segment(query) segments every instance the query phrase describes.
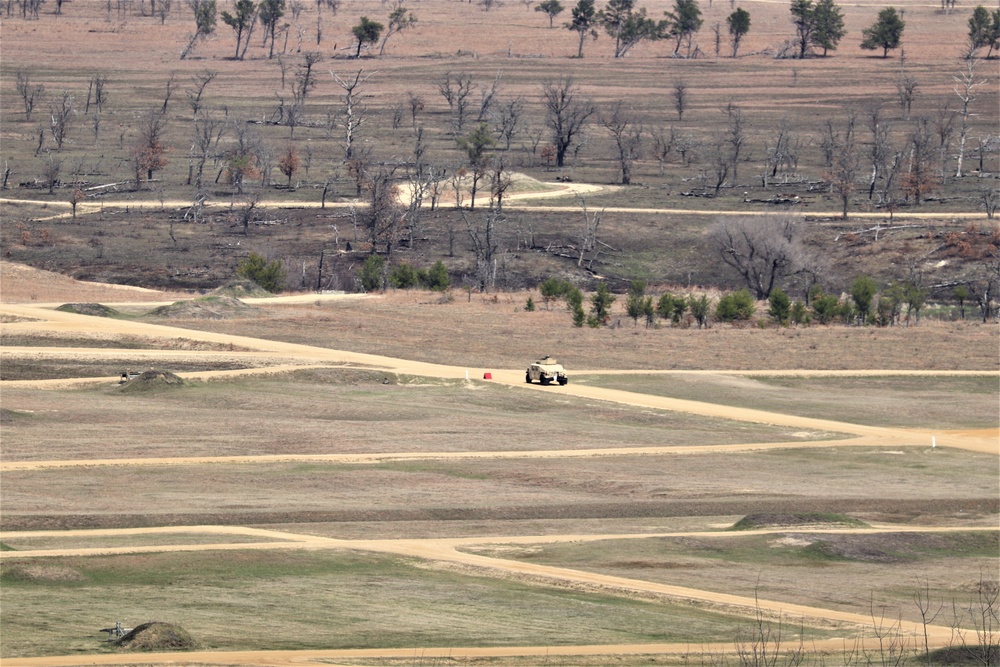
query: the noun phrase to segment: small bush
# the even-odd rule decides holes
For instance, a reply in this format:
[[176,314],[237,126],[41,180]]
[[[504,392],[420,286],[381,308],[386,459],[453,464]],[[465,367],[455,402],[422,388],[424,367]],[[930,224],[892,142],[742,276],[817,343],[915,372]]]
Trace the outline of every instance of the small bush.
[[541,283],[540,287],[540,291],[547,308],[550,302],[567,296],[574,287],[570,282],[554,277],[550,277]]
[[441,260],[438,260],[430,269],[425,272],[420,272],[420,282],[427,288],[433,291],[446,291],[450,285],[450,277],[447,268]]
[[393,287],[399,289],[409,289],[415,287],[421,282],[418,271],[406,263],[401,263],[393,266],[389,273],[388,278],[389,284]]
[[812,313],[817,322],[821,324],[827,324],[840,316],[841,306],[837,296],[825,294],[820,290],[815,290],[812,296]]
[[782,326],[786,326],[791,316],[791,300],[785,292],[779,289],[774,289],[769,298],[769,316],[777,323]]
[[361,287],[364,292],[370,292],[384,289],[386,285],[385,259],[377,255],[371,255],[365,261],[360,270],[359,277]]
[[283,263],[278,260],[268,261],[264,256],[252,251],[245,259],[240,262],[236,270],[237,277],[251,280],[265,290],[271,293],[279,293],[284,288],[286,273]]
[[742,288],[742,290],[724,295],[719,301],[716,306],[715,317],[718,321],[728,322],[739,321],[747,321],[751,319],[755,311],[755,306],[754,301],[748,290]]
[[573,313],[573,324],[578,327],[582,327],[586,321],[586,314],[582,307],[583,301],[583,293],[579,288],[571,287],[565,294],[568,309]]
[[710,302],[707,296],[704,294],[697,298],[693,296],[689,297],[688,302],[688,306],[692,315],[698,323],[699,328],[705,327],[708,322],[708,318],[710,310]]
[[528,312],[534,312],[536,309],[535,304],[532,297],[529,294],[525,305],[524,310]]
[[591,311],[592,317],[588,319],[588,324],[593,327],[599,326],[608,322],[610,318],[610,308],[616,299],[604,282],[597,284],[596,292],[591,297]]
[[791,305],[790,318],[793,323],[797,325],[805,325],[809,323],[810,319],[807,309],[804,303],[800,301],[796,301]]

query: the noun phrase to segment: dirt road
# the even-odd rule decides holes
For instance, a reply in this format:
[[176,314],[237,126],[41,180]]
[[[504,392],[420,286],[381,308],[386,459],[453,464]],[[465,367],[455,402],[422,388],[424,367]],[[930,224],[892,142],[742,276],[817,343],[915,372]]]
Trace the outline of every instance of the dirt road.
[[[746,597],[470,553],[469,549],[498,545],[689,537],[728,538],[785,533],[781,530],[723,531],[713,530],[631,534],[504,536],[500,538],[454,538],[375,540],[346,540],[265,529],[212,526],[188,527],[19,532],[17,538],[124,537],[139,535],[199,534],[240,535],[271,540],[251,543],[165,544],[146,546],[52,549],[33,551],[0,552],[0,560],[52,557],[110,555],[163,552],[298,549],[358,550],[392,554],[452,566],[469,575],[489,573],[539,584],[607,594],[685,601],[707,609],[732,614],[753,614],[755,610],[801,621],[805,624],[850,629],[870,624],[871,616],[756,598]],[[184,653],[184,662],[215,664],[311,664],[319,659],[327,666],[330,660],[367,657],[408,657],[419,651],[421,655],[449,655],[453,657],[532,655],[600,655],[687,652],[693,648],[686,644],[658,644],[554,647],[474,648],[453,649],[447,653],[434,653],[434,649],[228,652]],[[178,654],[145,654],[141,661],[132,656],[70,656],[35,658],[14,658],[3,661],[8,667],[136,663],[151,664],[177,661]],[[797,533],[832,534],[856,534],[991,531],[995,528],[889,527],[829,529],[796,528]],[[900,630],[908,636],[926,632],[931,646],[945,645],[951,638],[951,627],[901,622]],[[814,649],[840,650],[843,639],[819,642]],[[723,650],[730,647],[698,647],[702,650]],[[0,539],[9,539],[12,535],[0,534]]]
[[[752,614],[757,605],[767,612],[847,629],[871,624],[870,616],[768,600],[762,600],[469,553],[466,549],[497,543],[507,544],[610,539],[641,539],[682,534],[519,536],[491,540],[483,538],[416,540],[343,540],[279,531],[210,526],[137,530],[131,531],[61,531],[57,533],[18,533],[18,537],[55,536],[69,539],[80,536],[191,532],[251,535],[268,541],[251,543],[177,544],[136,547],[0,552],[0,560],[56,556],[173,551],[271,549],[344,549],[380,552],[431,561],[472,574],[509,577],[538,583],[621,595],[676,599],[731,613]],[[28,462],[2,461],[0,471],[87,465],[195,465],[218,462],[272,462],[276,460],[334,460],[344,463],[364,463],[395,458],[494,457],[566,457],[740,451],[772,447],[816,447],[853,445],[930,447],[932,436],[938,445],[1000,455],[1000,438],[995,431],[936,432],[867,426],[572,384],[557,389],[562,395],[714,417],[844,434],[847,438],[838,440],[720,446],[558,451],[351,455],[347,456],[216,457],[162,459]],[[0,314],[18,321],[2,324],[4,331],[86,332],[90,334],[146,336],[158,339],[182,338],[248,350],[240,353],[142,351],[151,356],[204,358],[216,354],[244,354],[260,361],[273,360],[279,366],[228,371],[224,373],[277,372],[286,369],[314,366],[347,365],[381,369],[395,373],[450,379],[481,378],[489,370],[494,381],[534,392],[555,390],[523,383],[523,370],[471,369],[433,364],[276,341],[59,312],[36,305],[0,304]],[[611,655],[692,652],[690,645],[656,645],[423,649],[331,651],[290,651],[185,653],[184,663],[267,665],[330,665],[338,659],[382,658],[562,655]],[[4,659],[5,667],[52,667],[58,665],[175,663],[178,654],[144,654],[141,659],[126,655],[99,655]],[[5,348],[3,354],[67,354],[95,358],[122,353],[118,350]],[[7,383],[3,386],[59,387],[78,382],[108,382],[110,378]],[[952,639],[950,628],[932,626],[927,629],[931,646],[942,646]],[[873,529],[829,532],[912,532],[945,531],[949,528],[877,527]],[[817,643],[814,650],[841,650],[843,639]],[[908,635],[924,629],[904,622],[903,629]],[[219,372],[189,374],[204,378],[219,376]],[[697,535],[734,535],[708,531]],[[697,647],[703,651],[722,647]]]
[[[178,338],[249,350],[259,359],[271,355],[279,364],[288,365],[290,361],[308,365],[348,365],[378,369],[401,374],[450,379],[482,378],[489,371],[493,381],[533,391],[552,391],[552,389],[523,383],[523,370],[504,370],[457,367],[228,334],[198,331],[148,323],[80,315],[25,304],[0,304],[0,313],[27,320],[3,325],[5,331],[22,332],[52,331],[61,333],[84,332],[91,334],[145,336],[155,339]],[[939,446],[955,447],[1000,455],[1000,434],[926,431],[869,426],[783,414],[576,384],[558,388],[565,395],[655,409],[690,413],[708,417],[846,434],[860,438],[868,445],[899,446],[929,446],[933,442]],[[68,380],[23,381],[18,385],[55,388],[93,380]],[[84,357],[98,358],[110,351],[75,351]],[[268,372],[266,368],[239,373]],[[147,355],[156,356],[156,351],[145,351]],[[799,371],[799,375],[807,375],[809,371]],[[206,378],[212,375],[203,373],[199,377]],[[43,350],[30,348],[34,354]]]

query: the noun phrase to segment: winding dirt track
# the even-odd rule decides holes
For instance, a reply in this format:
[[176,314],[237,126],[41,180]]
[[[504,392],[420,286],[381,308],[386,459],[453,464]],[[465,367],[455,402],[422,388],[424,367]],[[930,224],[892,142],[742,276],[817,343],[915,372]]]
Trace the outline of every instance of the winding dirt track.
[[[757,604],[766,612],[849,629],[872,624],[870,616],[685,588],[469,553],[462,549],[482,545],[611,539],[641,539],[678,534],[528,536],[495,538],[366,540],[341,540],[286,532],[214,526],[174,528],[16,533],[20,537],[191,533],[242,534],[269,540],[255,543],[182,544],[137,547],[0,552],[0,560],[56,556],[175,551],[270,549],[345,549],[382,552],[437,562],[475,574],[490,572],[540,583],[633,596],[638,595],[684,600],[732,613],[751,614]],[[50,467],[118,465],[195,465],[218,462],[265,463],[280,460],[327,460],[362,463],[395,458],[558,457],[661,454],[757,450],[767,448],[846,446],[930,446],[933,436],[938,445],[1000,455],[1000,435],[996,431],[942,432],[875,427],[571,384],[557,390],[569,396],[712,417],[844,434],[846,439],[820,441],[720,446],[517,452],[280,456],[24,462],[2,461],[0,471],[29,470]],[[451,379],[478,378],[490,370],[494,381],[532,391],[553,390],[523,383],[523,370],[470,369],[274,341],[59,312],[39,305],[0,304],[0,314],[28,320],[3,324],[4,331],[50,331],[179,338],[240,347],[250,352],[205,352],[143,351],[150,356],[201,358],[244,355],[262,361],[270,359],[280,365],[236,371],[189,373],[189,377],[206,378],[237,374],[281,372],[291,368],[351,365],[402,374]],[[613,655],[693,652],[690,645],[657,644],[548,647],[525,647],[325,651],[284,651],[184,653],[184,663],[260,665],[330,665],[337,659],[560,655]],[[72,656],[4,659],[5,667],[140,663],[176,663],[180,655],[168,654]],[[4,355],[61,354],[95,358],[123,353],[114,349],[4,348]],[[111,378],[6,382],[2,386],[65,387],[83,383],[109,383]],[[941,532],[949,528],[921,528],[877,527],[873,529],[823,532]],[[931,646],[943,646],[951,639],[951,629],[932,625],[928,630]],[[837,639],[814,644],[813,649],[839,651],[845,640]],[[903,623],[903,632],[916,633],[924,628]],[[733,650],[727,647],[696,647],[696,651]],[[728,533],[699,532],[701,536],[733,535]],[[874,376],[893,372],[870,371]]]

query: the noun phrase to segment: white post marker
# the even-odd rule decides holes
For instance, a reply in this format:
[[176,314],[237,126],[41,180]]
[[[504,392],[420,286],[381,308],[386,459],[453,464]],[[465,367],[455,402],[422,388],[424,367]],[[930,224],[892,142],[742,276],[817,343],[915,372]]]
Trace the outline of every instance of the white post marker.
[[936,437],[934,436],[932,436],[932,448],[936,448]]
[[466,370],[465,377],[466,381],[469,381],[469,372],[470,371]]

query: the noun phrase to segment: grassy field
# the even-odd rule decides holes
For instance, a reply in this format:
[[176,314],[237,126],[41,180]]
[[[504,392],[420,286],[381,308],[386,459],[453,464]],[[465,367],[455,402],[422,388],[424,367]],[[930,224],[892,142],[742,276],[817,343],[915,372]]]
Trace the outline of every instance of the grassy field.
[[964,606],[972,599],[980,574],[991,569],[1000,545],[996,534],[976,533],[867,535],[817,535],[790,530],[762,536],[656,538],[566,545],[535,545],[522,549],[497,547],[496,556],[602,572],[615,575],[753,596],[755,590],[824,607],[855,611],[874,603],[876,610],[898,610],[904,619],[919,621],[919,609],[913,601],[916,581],[929,587],[938,604]]
[[[185,525],[257,526],[338,539],[479,537],[489,543],[476,553],[663,583],[864,613],[871,601],[889,616],[912,620],[914,582],[926,582],[935,600],[967,602],[979,574],[995,563],[996,533],[972,530],[993,525],[997,512],[996,456],[927,446],[892,449],[877,446],[786,448],[773,451],[629,456],[628,448],[800,441],[805,445],[840,435],[628,407],[482,382],[442,381],[361,369],[314,369],[126,394],[113,384],[70,390],[4,388],[3,461],[406,452],[435,455],[425,460],[342,463],[317,461],[49,468],[4,471],[0,497],[5,555],[31,549],[149,547],[161,553],[6,559],[0,571],[4,657],[106,651],[96,630],[115,619],[176,621],[208,649],[538,645],[730,641],[744,620],[699,608],[445,567],[427,561],[348,551],[254,550],[266,538],[184,532]],[[994,377],[935,378],[931,389],[918,378],[775,376],[650,376],[576,375],[571,381],[876,425],[897,424],[947,429],[988,428],[996,395]],[[338,332],[312,342],[375,351],[410,349],[431,361],[455,361],[489,345],[515,305],[481,299],[430,304],[424,294],[340,303],[341,311],[316,305],[257,311],[257,319],[205,321],[204,327],[305,342],[336,320]],[[966,528],[966,532],[920,535],[903,532],[864,536],[805,534],[791,526],[766,536],[699,537],[697,533],[733,525],[742,516],[787,516],[835,513],[871,523]],[[448,452],[519,452],[620,447],[618,454],[598,458],[448,459]],[[606,540],[566,545],[508,541],[518,536],[673,532],[694,531],[693,537]],[[957,331],[966,351],[996,335],[990,327],[934,324],[909,330],[933,352],[935,337]],[[413,322],[451,308],[459,315],[454,334],[422,347],[412,344]],[[144,527],[178,526],[180,533],[168,535],[18,536],[17,531]],[[576,344],[582,361],[612,352],[606,363],[653,365],[629,348],[612,348],[586,330]],[[829,332],[813,327],[799,332],[713,330],[730,345],[748,334],[781,337],[806,352]],[[173,544],[203,545],[223,542],[238,551],[173,553]],[[43,355],[23,372],[39,378],[62,371]],[[555,340],[564,312],[524,313],[548,322]],[[637,338],[673,332],[621,329],[600,331]],[[520,343],[507,341],[492,354],[509,360]],[[239,360],[241,353],[218,349],[189,352]],[[806,626],[806,637],[820,639],[831,631]],[[741,363],[749,366],[758,352],[747,346]],[[844,362],[864,367],[862,352]],[[164,354],[184,353],[160,340]]]
[[[187,4],[172,2],[163,17],[143,15],[147,4],[77,0],[25,21],[8,4],[0,78],[0,163],[5,174],[0,230],[4,303],[114,302],[122,322],[183,327],[192,335],[108,335],[44,323],[45,313],[0,316],[0,381],[100,377],[102,384],[75,388],[2,386],[2,464],[75,460],[69,467],[4,468],[0,488],[0,660],[110,652],[98,628],[156,620],[181,624],[205,650],[412,648],[412,658],[351,658],[342,664],[538,667],[736,664],[735,647],[753,611],[583,583],[594,573],[894,619],[919,620],[912,597],[924,588],[936,605],[973,604],[978,585],[995,585],[1000,490],[996,454],[929,445],[931,433],[997,430],[1000,333],[968,300],[961,316],[954,285],[992,276],[1000,233],[981,202],[997,185],[998,72],[994,60],[978,64],[961,179],[955,177],[961,122],[956,85],[971,6],[948,12],[906,0],[904,49],[883,60],[858,46],[881,6],[868,0],[843,6],[847,35],[830,57],[775,58],[794,33],[786,3],[749,2],[753,26],[736,59],[726,57],[726,3],[704,3],[698,58],[674,58],[668,42],[647,43],[617,60],[604,34],[575,58],[577,37],[523,3],[474,4],[427,0],[409,6],[419,22],[388,42],[385,54],[353,59],[351,28],[362,15],[384,22],[391,6],[372,0],[342,3],[337,12],[305,2],[268,59],[256,32],[245,60],[235,61],[233,32],[223,23],[184,60],[178,58],[194,25]],[[712,249],[707,232],[726,212],[799,215],[805,244],[823,258],[820,283],[839,294],[857,274],[919,282],[931,291],[924,321],[908,327],[633,327],[619,295],[608,328],[574,328],[563,304],[543,305],[536,283],[551,274],[588,288],[605,279],[620,293],[633,278],[647,281],[651,293],[718,294],[739,284]],[[354,146],[369,168],[385,167],[401,182],[414,171],[418,127],[425,162],[445,172],[437,208],[423,210],[411,244],[397,238],[391,260],[425,267],[443,260],[455,287],[446,294],[399,290],[364,299],[265,305],[206,319],[192,307],[164,317],[117,301],[174,300],[220,286],[251,250],[284,262],[291,290],[358,290],[357,271],[371,249],[357,215],[358,186],[345,159],[342,76],[370,75],[359,95],[365,120]],[[519,369],[545,353],[559,356],[575,385],[717,403],[725,416],[706,417],[494,383],[442,380],[371,369],[324,368],[204,381],[132,394],[116,386],[121,370],[218,371],[288,363],[281,355],[253,355],[245,347],[197,341],[199,330],[480,369]],[[495,127],[502,105],[524,104],[510,149],[494,150],[534,199],[509,200],[497,231],[497,291],[477,293],[470,225],[480,224],[486,195],[473,211],[456,209],[450,177],[467,162],[455,139],[475,127],[482,96],[497,80],[496,105],[481,118]],[[893,151],[910,156],[914,138],[927,141],[928,190],[920,204],[888,187],[891,206],[868,194],[873,112],[878,109]],[[655,643],[692,645],[689,655],[424,659],[420,650],[461,646],[552,646]],[[542,85],[567,76],[596,110],[561,169],[549,164]],[[724,414],[739,407],[872,426],[922,430],[886,445],[836,431],[772,426]],[[855,118],[859,160],[848,220],[841,220],[823,144]],[[621,99],[645,131],[631,186],[621,186],[612,136],[600,122]],[[298,126],[273,122],[309,50],[322,54]],[[584,197],[590,213],[601,212],[601,253],[591,266],[577,260],[584,225],[580,197],[554,194],[570,184],[600,186]],[[150,114],[161,114],[165,165],[135,182],[135,150]],[[714,156],[731,126],[726,107],[742,113],[745,149],[715,195]],[[459,133],[438,86],[446,75],[472,77],[474,111]],[[70,276],[175,290],[163,296],[102,289],[9,268],[16,261]],[[859,636],[872,628],[787,620],[787,641]],[[982,376],[793,377],[798,370],[978,371]],[[725,530],[749,515],[754,520],[825,515],[820,533],[778,520],[768,535]],[[420,541],[426,557],[353,548],[321,539]],[[226,178],[239,135],[255,146],[244,193]],[[188,177],[198,165],[195,132],[210,123],[223,134],[208,149],[201,188]],[[502,562],[575,569],[581,577],[564,583],[503,568]],[[471,538],[460,550],[493,558],[490,566],[440,557],[448,538]],[[135,554],[17,556],[18,551],[135,548]],[[29,118],[17,89],[18,74],[43,89]],[[63,101],[72,106],[64,142],[58,147],[50,119]],[[282,530],[296,537],[201,531],[214,525]],[[768,180],[780,127],[788,131],[787,160]],[[176,527],[178,533],[90,533],[92,528]],[[621,369],[713,371],[704,375],[608,374]],[[106,78],[104,105],[86,104],[93,78]],[[214,74],[197,113],[189,100],[206,71]],[[851,535],[834,531],[861,521],[889,532]],[[898,85],[918,84],[909,113],[899,103]],[[301,160],[290,180],[277,167],[288,150]],[[775,450],[713,451],[752,443],[788,443]],[[724,642],[729,656],[700,654],[701,642]],[[843,664],[846,656],[815,652],[813,664]],[[675,143],[661,161],[653,148],[674,130]],[[658,20],[673,2],[640,2]],[[238,215],[256,198],[257,212],[245,231]],[[682,82],[689,97],[681,118],[674,93]],[[800,299],[812,277],[783,285]],[[85,192],[74,217],[69,199],[78,187]],[[912,636],[906,657],[924,662]]]
[[464,576],[374,554],[248,553],[238,556],[208,552],[197,555],[155,555],[126,557],[47,560],[33,572],[22,565],[4,566],[2,600],[5,608],[4,657],[94,651],[99,626],[116,618],[141,618],[149,614],[191,629],[203,648],[221,650],[433,646],[474,645],[531,645],[644,641],[723,640],[734,631],[739,619],[683,607]]
[[702,401],[709,401],[770,411],[782,411],[834,420],[885,426],[924,428],[995,428],[1000,424],[995,406],[996,378],[990,376],[959,378],[900,377],[828,378],[824,379],[771,376],[757,378],[724,376],[712,377],[678,375],[656,376],[631,375],[627,377],[594,375],[578,377],[576,382]]
[[[848,370],[877,367],[904,370],[997,370],[1000,366],[997,356],[998,334],[996,327],[972,322],[925,322],[918,326],[881,328],[829,326],[803,328],[766,328],[715,325],[708,329],[634,326],[624,311],[624,297],[619,297],[611,309],[613,328],[573,327],[571,315],[560,301],[546,309],[537,291],[494,295],[437,294],[419,291],[393,291],[372,302],[348,300],[307,306],[278,306],[253,319],[171,320],[170,325],[281,340],[424,361],[477,367],[518,368],[543,355],[556,353],[570,372],[589,369],[621,369],[768,370],[815,369]],[[529,295],[539,305],[535,313],[523,310]]]

